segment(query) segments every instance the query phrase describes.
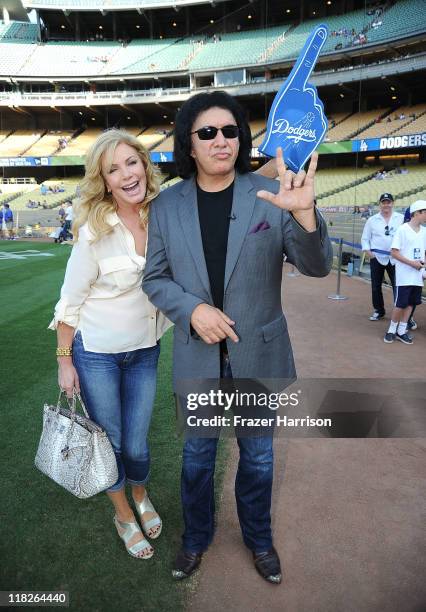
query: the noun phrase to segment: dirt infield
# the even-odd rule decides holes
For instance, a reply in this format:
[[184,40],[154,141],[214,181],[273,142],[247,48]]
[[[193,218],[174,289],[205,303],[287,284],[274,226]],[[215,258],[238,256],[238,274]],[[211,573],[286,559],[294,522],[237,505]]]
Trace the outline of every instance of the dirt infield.
[[[274,542],[283,563],[284,580],[280,586],[268,585],[255,573],[249,551],[243,545],[236,516],[233,484],[238,457],[235,442],[224,487],[215,540],[204,557],[201,571],[187,587],[192,593],[188,608],[192,612],[240,611],[321,612],[416,612],[425,608],[426,588],[423,576],[426,559],[424,525],[425,491],[424,483],[426,439],[310,439],[288,440],[281,438],[275,441],[275,471],[273,505]],[[369,322],[371,311],[370,284],[357,278],[342,278],[341,294],[350,297],[346,302],[335,302],[326,298],[336,290],[336,274],[324,279],[285,276],[283,301],[293,345],[299,377],[376,377],[379,390],[383,378],[424,378],[426,350],[426,307],[419,306],[416,317],[419,326],[412,347],[396,342],[389,346],[382,341],[389,321]],[[386,293],[387,310],[390,314],[392,295],[389,289]]]

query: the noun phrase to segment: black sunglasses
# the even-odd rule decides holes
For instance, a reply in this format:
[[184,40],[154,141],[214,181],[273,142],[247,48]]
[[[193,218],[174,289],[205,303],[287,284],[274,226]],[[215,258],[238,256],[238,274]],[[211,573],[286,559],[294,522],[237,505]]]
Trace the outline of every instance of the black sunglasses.
[[389,236],[390,234],[389,226],[388,225],[384,227],[385,231],[385,236]]
[[239,137],[239,130],[238,126],[234,125],[228,125],[223,127],[219,128],[212,126],[206,126],[199,129],[190,134],[197,134],[200,140],[210,140],[214,139],[217,135],[218,131],[220,130],[225,138],[232,139]]

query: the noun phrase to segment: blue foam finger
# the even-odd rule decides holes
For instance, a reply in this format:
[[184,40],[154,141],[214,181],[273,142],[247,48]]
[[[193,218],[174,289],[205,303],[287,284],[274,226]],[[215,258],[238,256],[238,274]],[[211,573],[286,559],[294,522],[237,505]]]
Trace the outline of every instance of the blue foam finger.
[[275,97],[269,115],[265,137],[258,150],[271,157],[275,157],[277,147],[282,147],[285,162],[292,171],[297,172],[301,169],[313,152],[321,142],[327,130],[328,123],[324,113],[324,109],[315,87],[308,81],[328,34],[328,27],[322,23],[310,34],[291,72]]

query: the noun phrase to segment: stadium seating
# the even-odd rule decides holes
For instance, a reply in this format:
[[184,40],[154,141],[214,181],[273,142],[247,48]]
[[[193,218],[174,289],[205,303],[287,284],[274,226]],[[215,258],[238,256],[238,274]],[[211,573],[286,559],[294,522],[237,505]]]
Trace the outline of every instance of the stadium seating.
[[174,137],[175,136],[171,135],[157,145],[154,146],[151,150],[154,152],[166,152],[173,151],[174,141]]
[[[349,139],[351,136],[357,139],[374,138],[379,138],[384,136],[417,133],[426,131],[426,104],[417,104],[419,105],[401,107],[391,112],[387,109],[382,109],[349,115],[346,113],[335,113],[328,116],[329,126],[334,119],[335,127],[329,129],[325,138],[326,141],[335,141]],[[263,140],[263,133],[253,140],[253,146],[259,146]],[[401,114],[405,115],[405,121],[398,119]],[[379,122],[374,121],[379,117],[385,115]],[[361,126],[371,124],[363,130]],[[263,121],[263,128],[266,128],[266,121]],[[415,113],[416,119],[409,116]],[[252,129],[252,136],[255,131]]]
[[397,206],[407,206],[422,195],[419,194],[426,192],[426,165],[410,166],[407,168],[408,174],[397,174],[394,172],[388,173],[386,180],[377,180],[373,178],[358,185],[346,188],[343,187],[339,192],[324,197],[318,196],[320,206],[338,206],[373,205],[377,204],[380,194],[384,192],[389,192],[393,194],[396,200]]
[[263,132],[253,139],[252,144],[253,147],[259,147],[262,143],[265,137],[266,128]]
[[[396,130],[391,132],[392,135],[399,135],[420,133],[426,131],[426,105],[422,104],[414,107],[407,107],[404,114],[406,115],[407,121],[400,128]],[[410,117],[414,112],[417,118]]]
[[51,131],[42,136],[37,142],[28,149],[25,153],[26,156],[49,156],[54,154],[58,151],[59,147],[59,141],[61,138],[69,140],[72,137],[73,133],[72,131],[64,131]]
[[251,132],[252,138],[256,137],[259,133],[259,132],[263,132],[266,128],[266,120],[264,119],[255,119],[257,120],[253,120],[249,121],[250,130]]
[[[31,210],[27,206],[29,200],[39,202],[41,206],[45,205],[50,208],[57,206],[61,203],[68,199],[73,199],[75,196],[76,188],[81,180],[81,177],[75,177],[73,178],[64,179],[60,178],[47,180],[43,184],[47,186],[61,185],[64,190],[56,193],[47,193],[46,195],[42,195],[40,189],[40,185],[36,185],[28,186],[28,189],[18,197],[11,201],[10,205],[13,211],[25,210]],[[22,187],[19,191],[23,192]]]
[[[26,8],[39,7],[41,6],[52,9],[67,9],[71,7],[75,10],[81,9],[86,10],[103,10],[107,8],[110,10],[127,8],[130,9],[140,8],[145,9],[156,8],[167,4],[164,0],[34,0],[23,0],[23,4]],[[189,3],[184,0],[174,0],[169,3],[173,7],[185,6]]]
[[60,156],[68,155],[79,156],[85,155],[85,154],[91,145],[102,132],[102,128],[91,128],[87,129],[75,138],[71,139],[68,143],[65,149],[58,151],[57,155]]
[[[3,193],[0,197],[0,205],[8,201],[12,210],[12,211],[19,210],[23,208],[30,198],[33,198],[39,194],[39,189],[37,184],[30,184],[24,185],[15,185],[14,188]],[[4,191],[4,188],[2,184],[2,191]]]
[[99,42],[79,43],[65,42],[61,43],[52,42],[45,44],[39,44],[18,73],[21,76],[56,76],[60,75],[69,76],[90,76],[103,74],[108,63],[116,52],[122,49],[120,44],[111,42]]
[[27,183],[19,182],[0,183],[0,206],[6,203],[10,203],[11,207],[13,206],[13,203],[16,198],[25,192],[33,190],[36,186],[28,181]]
[[[316,25],[325,21],[331,32],[323,48],[323,53],[333,53],[340,44],[343,49],[356,47],[357,36],[364,30],[367,44],[381,42],[424,31],[424,20],[418,17],[424,15],[424,0],[400,0],[382,12],[381,16],[369,15],[363,9],[325,18],[309,20],[296,26],[284,25],[265,29],[225,33],[217,32],[215,37],[208,38],[203,35],[196,39],[189,37],[184,39],[136,40],[125,46],[117,42],[52,42],[34,45],[24,43],[28,41],[36,41],[37,25],[18,22],[0,26],[0,74],[22,76],[85,76],[146,73],[186,70],[192,71],[255,65],[294,59],[300,51],[308,35]],[[75,0],[78,6],[88,7],[84,0]],[[50,0],[52,7],[56,0]]]
[[136,137],[137,136],[142,132],[142,129],[138,127],[132,126],[123,126],[122,129]]
[[250,128],[252,136],[252,147],[258,147],[263,141],[265,136],[266,128],[266,122],[265,118],[260,120],[252,121],[250,123]]
[[418,31],[424,31],[425,4],[424,0],[401,0],[386,10],[378,19],[383,24],[375,29],[373,28],[367,32],[368,42],[378,42],[384,40],[389,40],[403,37]]
[[[358,134],[356,138],[378,138],[394,134],[407,134],[420,132],[426,130],[426,118],[418,123],[410,115],[414,114],[418,117],[426,112],[426,104],[420,104],[413,106],[408,106],[400,107],[390,113],[379,123],[374,124]],[[400,120],[400,116],[406,117]]]
[[183,69],[183,63],[187,57],[193,50],[195,42],[191,40],[164,39],[152,41],[146,40],[134,41],[120,51],[108,67],[108,73],[115,74],[154,73]]
[[349,139],[358,134],[363,128],[366,129],[369,125],[373,124],[375,120],[387,113],[389,109],[379,109],[370,111],[355,113],[350,116],[346,119],[342,121],[333,128],[328,131],[326,139],[329,141],[335,141]]
[[169,124],[162,125],[153,126],[149,128],[144,131],[138,136],[138,140],[142,143],[145,148],[149,150],[153,150],[160,142],[165,140],[171,131],[173,127]]
[[37,49],[37,45],[35,44],[14,42],[4,42],[0,41],[0,75],[4,76],[19,75],[21,69]]
[[13,21],[7,23],[0,21],[0,41],[5,41],[9,40],[18,41],[29,41],[34,42],[37,40],[38,32],[37,25],[32,23]]
[[332,113],[328,115],[328,120],[330,125],[334,120],[334,124],[337,125],[350,116],[351,113],[345,112],[341,112],[343,113]]
[[11,132],[10,130],[0,130],[0,143],[5,140],[5,138],[9,136]]
[[24,154],[34,143],[40,139],[43,134],[43,130],[17,130],[1,142],[0,143],[0,156],[9,157],[18,156]]
[[[371,168],[349,168],[340,168],[326,169],[317,171],[315,181],[315,188],[318,199],[323,198],[327,193],[339,191],[347,188],[355,182],[363,181],[375,171]],[[321,199],[321,205],[323,205],[323,201]]]
[[[195,70],[236,66],[244,66],[257,63],[262,53],[265,52],[275,39],[288,29],[289,26],[284,25],[278,27],[261,30],[243,31],[237,32],[230,34],[221,34],[215,43],[213,39],[209,39],[203,49],[194,59],[190,64],[190,69]],[[282,46],[286,44],[285,41],[275,49],[274,54],[278,53]],[[271,61],[271,55],[267,61]]]
[[[271,61],[281,59],[288,59],[296,57],[303,46],[309,33],[318,25],[325,22],[328,26],[330,32],[334,30],[338,31],[344,28],[351,31],[353,27],[358,34],[366,24],[368,18],[363,10],[357,11],[340,15],[306,21],[292,29],[286,38],[286,43],[284,49],[278,51],[271,57]],[[337,37],[329,36],[323,48],[322,53],[333,51],[337,44],[342,43],[349,42],[352,38],[341,36]]]
[[329,135],[331,130],[352,114],[347,112],[345,113],[337,113],[327,114],[327,109],[324,110],[326,110],[326,114],[328,121],[328,128],[324,138],[325,141],[329,141],[330,139]]

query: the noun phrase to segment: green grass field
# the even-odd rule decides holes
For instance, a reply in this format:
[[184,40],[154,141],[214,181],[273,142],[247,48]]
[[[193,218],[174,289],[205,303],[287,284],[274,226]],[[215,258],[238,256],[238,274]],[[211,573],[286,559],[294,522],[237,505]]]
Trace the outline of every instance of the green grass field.
[[[195,578],[185,584],[175,584],[170,577],[171,562],[179,546],[182,527],[179,492],[180,467],[182,442],[175,433],[175,412],[171,384],[171,331],[163,338],[158,380],[158,389],[151,432],[152,478],[149,486],[150,496],[162,517],[164,525],[161,537],[154,542],[155,554],[151,560],[137,560],[128,555],[112,524],[113,511],[105,494],[100,494],[88,500],[74,498],[35,469],[33,464],[42,425],[42,409],[44,402],[55,403],[58,394],[55,351],[56,341],[55,334],[47,329],[59,292],[70,247],[49,243],[0,241],[1,365],[0,451],[2,471],[0,514],[1,520],[1,590],[69,590],[72,610],[87,611],[121,610],[138,612],[183,610],[188,593],[195,587]],[[225,463],[223,451],[217,467],[219,490]]]

